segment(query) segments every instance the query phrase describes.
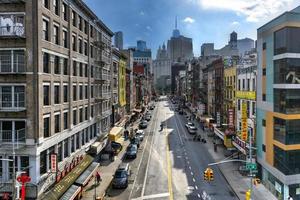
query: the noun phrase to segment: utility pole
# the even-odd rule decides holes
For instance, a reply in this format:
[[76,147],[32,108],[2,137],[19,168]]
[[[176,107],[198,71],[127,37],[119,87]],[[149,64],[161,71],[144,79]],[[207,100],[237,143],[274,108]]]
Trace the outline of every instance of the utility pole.
[[[252,164],[252,128],[249,128],[250,132],[249,130],[249,144],[250,150],[249,148],[250,157],[249,155],[250,159],[250,163]],[[252,194],[253,185],[253,181],[252,166],[250,169],[250,191]]]

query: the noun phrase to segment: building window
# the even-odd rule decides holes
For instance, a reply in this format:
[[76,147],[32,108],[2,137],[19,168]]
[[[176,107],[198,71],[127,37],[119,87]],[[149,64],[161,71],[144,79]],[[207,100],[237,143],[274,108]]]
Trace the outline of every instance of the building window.
[[74,135],[70,137],[72,138],[70,139],[71,143],[70,146],[71,144],[71,152],[72,154],[75,150],[75,140]]
[[78,27],[81,32],[82,30],[82,17],[78,15]]
[[88,87],[89,86],[85,85],[85,99],[88,99]]
[[43,19],[43,40],[49,41],[49,22],[45,19]]
[[298,58],[288,58],[284,59],[276,60],[274,62],[274,83],[279,84],[300,84],[300,59]]
[[256,79],[254,77],[252,80],[252,91],[256,91]]
[[91,98],[94,98],[94,88],[95,87],[91,86]]
[[78,39],[79,53],[81,53],[82,55],[83,51],[83,43],[82,38],[80,38]]
[[266,94],[262,94],[262,101],[266,101]]
[[298,89],[274,89],[274,111],[277,112],[287,114],[299,114],[300,112],[300,90]]
[[64,75],[68,75],[68,69],[69,71],[68,66],[68,59],[67,58],[63,58],[63,73]]
[[76,21],[76,13],[73,9],[72,11],[72,23],[75,28],[77,24]]
[[54,25],[53,28],[53,42],[58,45],[59,45],[59,27],[56,25]]
[[82,77],[83,77],[83,63],[79,63],[79,76]]
[[48,85],[44,85],[43,88],[43,95],[44,97],[43,98],[44,106],[50,105],[50,86]]
[[48,9],[49,9],[49,0],[43,0],[43,6]]
[[88,53],[88,44],[85,40],[84,45],[84,55],[86,55],[87,57]]
[[88,22],[84,20],[84,33],[87,34],[88,34]]
[[91,24],[90,29],[90,37],[93,38],[94,34],[94,28]]
[[85,120],[88,120],[88,107],[85,107]]
[[76,133],[75,137],[76,135],[76,149],[79,149],[80,147],[80,132],[79,132],[77,133]]
[[262,145],[262,151],[265,152],[266,152],[266,147],[263,143]]
[[266,120],[264,119],[262,119],[262,126],[265,127],[266,127]]
[[241,82],[239,78],[238,81],[238,89],[240,92],[241,88],[240,85],[241,87]]
[[66,21],[68,21],[68,7],[66,3],[63,3],[62,7],[63,19]]
[[40,164],[39,162],[40,166],[40,175],[45,174],[47,171],[47,150],[46,150],[40,153]]
[[73,85],[73,101],[76,101],[77,99],[77,86],[75,85]]
[[72,35],[72,45],[73,51],[76,51],[77,50],[76,45],[76,35]]
[[73,110],[73,125],[76,125],[77,123],[77,110]]
[[0,108],[5,108],[9,109],[14,108],[24,108],[25,106],[25,87],[23,86],[0,86]]
[[79,96],[80,100],[83,100],[83,85],[80,85],[79,88]]
[[73,61],[73,76],[77,76],[77,62],[75,61]]
[[54,115],[55,129],[55,133],[61,132],[60,131],[60,114],[56,114],[57,115]]
[[94,117],[94,105],[91,105],[91,117]]
[[66,139],[63,141],[64,147],[64,158],[67,158],[69,155],[69,143],[68,139]]
[[58,85],[54,85],[54,104],[59,104],[60,102],[60,86]]
[[263,76],[266,76],[266,68],[263,68]]
[[68,91],[68,85],[64,85],[63,88],[63,100],[64,102],[68,102],[68,94],[69,96]]
[[248,77],[247,82],[247,91],[250,91],[250,79]]
[[53,5],[54,13],[59,16],[60,13],[59,12],[60,5],[59,4],[59,0],[53,0]]
[[299,38],[300,32],[300,28],[298,27],[286,27],[274,32],[274,55],[276,55],[286,53],[300,53],[300,42]]
[[252,115],[254,115],[255,117],[256,113],[256,109],[255,102],[252,102]]
[[245,79],[242,79],[242,90],[245,90]]
[[90,49],[90,53],[92,59],[94,56],[94,48],[91,44]]
[[83,108],[80,108],[79,111],[79,121],[80,123],[83,122]]
[[64,29],[62,34],[63,40],[63,46],[64,48],[68,48],[68,32],[65,30]]
[[91,76],[93,79],[94,75],[94,66],[91,65],[90,69],[91,71]]
[[68,125],[68,112],[64,112],[63,117],[64,117],[63,121],[64,119],[64,130],[68,129],[69,128]]
[[87,76],[88,78],[88,64],[85,64],[85,68],[84,69],[85,73],[84,73],[86,78]]
[[266,50],[266,42],[264,42],[263,45],[263,50]]
[[50,67],[50,61],[49,63],[50,59],[49,60],[50,56],[48,53],[43,52],[43,72],[46,73],[50,73],[50,69],[49,71]]
[[44,119],[44,127],[42,128],[44,128],[43,132],[44,138],[50,137],[50,116],[48,117],[44,117],[43,121]]
[[58,162],[61,162],[63,158],[62,157],[63,154],[62,149],[62,142],[60,142],[59,144],[58,142],[57,149],[57,158]]
[[60,74],[60,57],[56,56],[54,58],[54,73],[56,74]]
[[242,110],[240,108],[241,104],[239,99],[237,100],[238,106],[237,104],[238,111]]
[[287,175],[292,175],[299,174],[300,168],[300,159],[298,159],[300,156],[300,150],[294,150],[286,151],[274,145],[274,167],[276,168],[284,174]]

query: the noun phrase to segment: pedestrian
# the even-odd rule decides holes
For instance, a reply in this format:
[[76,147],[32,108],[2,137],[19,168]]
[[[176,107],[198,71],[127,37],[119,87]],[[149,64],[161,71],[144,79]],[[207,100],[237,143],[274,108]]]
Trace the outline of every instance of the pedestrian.
[[99,182],[102,181],[100,173],[97,171],[96,174],[96,178],[97,184],[101,183]]

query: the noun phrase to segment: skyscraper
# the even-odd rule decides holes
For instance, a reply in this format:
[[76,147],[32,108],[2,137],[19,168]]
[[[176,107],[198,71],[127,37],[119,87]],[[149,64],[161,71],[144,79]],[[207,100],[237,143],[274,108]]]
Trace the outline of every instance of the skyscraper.
[[193,49],[192,38],[188,38],[181,35],[180,36],[180,32],[177,28],[177,17],[175,20],[175,29],[173,30],[173,34],[169,41],[168,42],[167,46],[168,54],[172,62],[182,62],[193,58]]
[[119,31],[117,32],[115,32],[114,39],[114,43],[116,47],[120,50],[124,49],[123,48],[123,32]]
[[146,41],[140,40],[138,40],[137,43],[137,50],[142,51],[146,51],[147,47],[146,45]]

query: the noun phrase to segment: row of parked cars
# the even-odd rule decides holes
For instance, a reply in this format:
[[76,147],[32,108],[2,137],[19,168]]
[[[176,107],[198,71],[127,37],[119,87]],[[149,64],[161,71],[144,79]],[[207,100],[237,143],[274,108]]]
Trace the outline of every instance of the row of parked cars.
[[[151,114],[148,110],[145,115],[142,118],[139,124],[139,130],[137,130],[134,137],[130,139],[130,143],[127,148],[126,151],[125,155],[125,159],[135,159],[137,156],[138,150],[141,143],[143,142],[145,133],[143,129],[147,129],[148,123],[151,119]],[[126,188],[128,185],[128,180],[131,174],[131,171],[129,163],[121,163],[117,170],[116,171],[113,178],[112,185],[113,188]]]

